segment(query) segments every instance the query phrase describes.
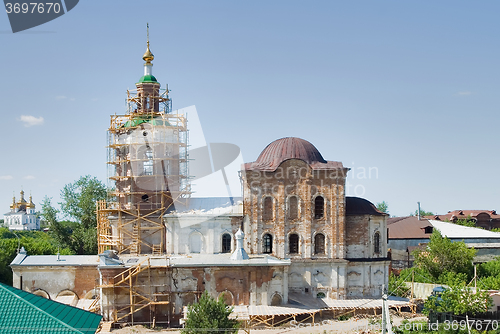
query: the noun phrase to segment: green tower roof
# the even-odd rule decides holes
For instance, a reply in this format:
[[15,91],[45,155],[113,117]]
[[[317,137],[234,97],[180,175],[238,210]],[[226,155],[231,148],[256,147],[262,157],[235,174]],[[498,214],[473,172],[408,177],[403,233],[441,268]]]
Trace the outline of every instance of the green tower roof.
[[94,334],[98,327],[102,317],[100,315],[54,301],[21,290],[4,284],[0,283],[0,333],[27,333],[42,334],[57,333]]
[[143,115],[145,116],[139,116],[135,117],[131,120],[126,122],[125,123],[122,127],[135,127],[139,125],[144,123],[148,123],[157,126],[159,125],[170,126],[169,122],[162,120],[161,117],[152,117],[148,115]]
[[141,77],[138,83],[146,83],[150,82],[157,83],[157,79],[152,75],[145,75]]

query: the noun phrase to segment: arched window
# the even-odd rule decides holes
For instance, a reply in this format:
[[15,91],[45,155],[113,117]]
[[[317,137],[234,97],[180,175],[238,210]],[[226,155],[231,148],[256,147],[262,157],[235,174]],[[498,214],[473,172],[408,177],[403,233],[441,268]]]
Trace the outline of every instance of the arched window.
[[267,197],[265,197],[263,205],[263,220],[272,220],[273,218],[273,198],[269,196]]
[[315,219],[319,219],[324,217],[324,199],[322,196],[318,196],[315,198],[314,207],[314,217]]
[[320,233],[319,233],[315,235],[314,240],[314,250],[315,254],[325,254],[325,238],[324,234]]
[[374,236],[374,243],[373,241],[374,247],[374,253],[379,254],[381,253],[380,242],[380,233],[378,232],[376,232]]
[[289,253],[291,254],[295,254],[299,252],[299,236],[296,234],[294,233],[289,235]]
[[297,219],[298,215],[298,200],[297,196],[292,196],[289,198],[288,217],[290,219]]
[[50,297],[48,293],[44,290],[41,289],[37,289],[37,290],[33,292],[33,294],[39,296],[43,297],[47,299],[50,299]]
[[61,303],[69,305],[74,306],[77,304],[79,299],[76,293],[70,290],[62,290],[57,296],[55,300]]
[[145,156],[147,160],[143,162],[143,165],[144,175],[153,175],[153,153],[151,148],[147,148],[147,149],[145,152]]
[[272,298],[271,301],[271,306],[281,306],[282,304],[282,298],[279,293],[275,293]]
[[202,237],[200,233],[196,232],[190,235],[190,252],[193,253],[200,253],[202,249]]
[[227,253],[231,252],[231,235],[227,233],[224,233],[222,237],[222,253]]
[[272,253],[272,236],[269,234],[265,234],[263,237],[263,253],[269,254]]
[[233,295],[229,290],[225,290],[219,294],[219,299],[222,295],[224,301],[226,304],[227,305],[232,305],[234,304],[234,300]]

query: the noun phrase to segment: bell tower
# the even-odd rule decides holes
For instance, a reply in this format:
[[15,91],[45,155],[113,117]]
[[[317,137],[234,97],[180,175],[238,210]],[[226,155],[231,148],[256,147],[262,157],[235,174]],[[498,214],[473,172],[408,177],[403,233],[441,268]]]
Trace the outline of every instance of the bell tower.
[[184,115],[172,112],[168,86],[164,90],[152,72],[154,56],[150,49],[149,30],[148,26],[147,48],[142,58],[144,62],[144,74],[136,84],[136,90],[127,92],[127,112],[123,115],[112,115],[108,135],[108,162],[109,188],[113,190],[111,200],[99,203],[98,215],[99,227],[99,252],[109,249],[113,249],[120,253],[147,254],[163,254],[165,250],[165,227],[163,223],[163,215],[174,208],[176,203],[187,201],[190,196],[190,188],[188,177],[188,169],[187,148],[188,142],[187,121]]
[[152,73],[154,54],[150,51],[149,32],[149,27],[148,25],[147,40],[147,48],[145,53],[142,58],[145,62],[144,67],[144,74],[136,84],[138,101],[137,102],[137,113],[152,113],[159,112],[160,104],[160,84]]

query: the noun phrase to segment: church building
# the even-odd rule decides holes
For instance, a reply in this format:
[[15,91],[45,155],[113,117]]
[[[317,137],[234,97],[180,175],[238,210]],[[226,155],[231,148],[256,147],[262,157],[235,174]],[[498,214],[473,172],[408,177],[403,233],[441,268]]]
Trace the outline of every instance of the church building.
[[106,321],[117,323],[141,323],[178,325],[186,306],[196,301],[204,291],[215,297],[222,296],[228,304],[238,306],[295,307],[319,301],[328,306],[338,300],[361,298],[380,298],[384,284],[388,283],[389,263],[387,256],[387,216],[365,199],[345,196],[345,182],[349,170],[339,162],[325,160],[313,144],[303,139],[292,137],[279,139],[269,144],[255,161],[243,165],[240,174],[243,189],[242,198],[198,198],[191,196],[189,166],[187,118],[172,111],[168,87],[164,90],[152,72],[154,58],[148,40],[143,75],[136,84],[136,91],[127,91],[127,112],[123,115],[112,115],[108,135],[108,153],[109,179],[114,192],[113,201],[99,202],[97,207],[99,255],[36,257],[21,252],[11,264],[14,275],[14,286],[52,299],[71,292],[72,303],[99,312]]
[[24,191],[21,190],[20,195],[20,199],[16,202],[15,195],[13,198],[12,203],[10,206],[10,212],[4,214],[4,225],[8,227],[11,230],[40,230],[40,218],[36,214],[35,210],[35,206],[30,195],[28,203],[24,198]]

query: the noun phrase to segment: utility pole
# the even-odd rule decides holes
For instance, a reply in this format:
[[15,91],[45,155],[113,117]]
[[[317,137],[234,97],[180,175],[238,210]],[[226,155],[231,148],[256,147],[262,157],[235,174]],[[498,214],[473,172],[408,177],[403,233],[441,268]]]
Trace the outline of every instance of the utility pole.
[[412,268],[412,277],[411,292],[410,299],[413,299],[414,293],[414,268]]
[[385,285],[383,285],[382,290],[383,290],[382,299],[382,334],[393,334],[392,329],[392,323],[391,325],[389,310],[387,300],[388,299],[387,292]]

